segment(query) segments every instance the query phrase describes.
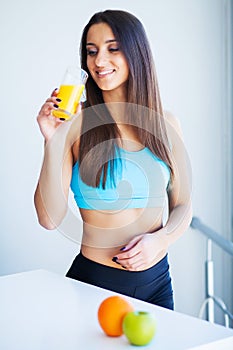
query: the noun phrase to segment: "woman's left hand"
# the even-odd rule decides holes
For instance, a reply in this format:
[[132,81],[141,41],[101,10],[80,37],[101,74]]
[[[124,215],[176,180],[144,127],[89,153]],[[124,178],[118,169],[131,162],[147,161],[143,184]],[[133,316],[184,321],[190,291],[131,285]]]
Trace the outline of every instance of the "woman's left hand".
[[125,247],[121,249],[123,252],[116,254],[114,258],[115,262],[122,265],[126,269],[132,271],[138,271],[146,269],[154,265],[154,263],[156,260],[157,256],[163,252],[165,253],[167,250],[168,244],[165,232],[161,229],[155,233],[147,233],[139,235],[133,238]]

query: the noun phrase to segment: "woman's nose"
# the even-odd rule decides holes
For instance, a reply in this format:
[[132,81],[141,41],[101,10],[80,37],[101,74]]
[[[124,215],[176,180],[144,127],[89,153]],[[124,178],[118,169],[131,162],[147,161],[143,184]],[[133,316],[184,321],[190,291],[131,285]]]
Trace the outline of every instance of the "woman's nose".
[[108,60],[108,55],[104,52],[99,51],[97,55],[96,56],[95,62],[96,66],[100,67],[104,67],[106,64]]

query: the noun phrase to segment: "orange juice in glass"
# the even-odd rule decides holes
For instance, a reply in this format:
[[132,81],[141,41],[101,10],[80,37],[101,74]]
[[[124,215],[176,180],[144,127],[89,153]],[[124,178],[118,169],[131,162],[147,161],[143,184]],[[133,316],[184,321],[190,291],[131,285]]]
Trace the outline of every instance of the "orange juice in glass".
[[57,96],[61,101],[59,104],[59,108],[53,110],[52,115],[62,120],[68,120],[72,118],[76,111],[82,95],[88,75],[83,69],[74,66],[70,66],[67,70],[60,86],[59,91]]

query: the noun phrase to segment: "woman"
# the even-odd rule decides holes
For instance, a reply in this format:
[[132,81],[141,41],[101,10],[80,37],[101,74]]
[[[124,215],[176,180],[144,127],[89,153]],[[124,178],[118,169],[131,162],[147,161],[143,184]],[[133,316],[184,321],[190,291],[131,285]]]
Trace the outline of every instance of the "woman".
[[[181,138],[180,129],[176,119],[170,115],[165,116],[162,109],[152,55],[143,26],[137,18],[127,12],[114,10],[108,10],[94,15],[84,29],[81,42],[81,54],[82,68],[88,72],[89,76],[86,87],[87,100],[80,113],[70,122],[62,123],[51,116],[53,109],[58,108],[59,102],[56,89],[42,107],[37,119],[46,144],[43,164],[35,195],[35,205],[40,224],[48,229],[54,229],[61,223],[66,213],[69,190],[71,185],[83,222],[83,231],[81,249],[67,273],[69,277],[105,288],[171,309],[174,307],[171,281],[167,256],[168,247],[188,228],[191,218],[190,183],[187,159]],[[55,163],[60,165],[62,172],[62,191],[58,191],[59,185],[54,167]],[[62,158],[57,161],[57,143],[61,149]],[[164,225],[164,215],[168,200],[168,217]]]

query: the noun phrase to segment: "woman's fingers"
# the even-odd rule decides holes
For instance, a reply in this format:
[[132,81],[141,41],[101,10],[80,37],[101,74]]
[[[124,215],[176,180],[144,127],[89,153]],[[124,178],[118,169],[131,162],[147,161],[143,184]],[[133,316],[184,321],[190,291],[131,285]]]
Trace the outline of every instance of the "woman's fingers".
[[45,102],[45,103],[49,102],[48,103],[50,102],[55,103],[57,104],[61,102],[61,100],[55,96],[52,96],[48,98]]
[[76,115],[80,113],[82,109],[82,103],[79,103],[77,106],[75,113]]
[[51,96],[51,97],[56,96],[57,96],[58,92],[58,88],[55,88],[52,93]]
[[57,98],[58,90],[57,88],[53,90],[50,97],[48,98],[47,99],[41,108],[40,113],[39,111],[39,116],[43,115],[50,116],[53,109],[55,109],[59,107],[59,102],[60,104],[61,100]]
[[61,101],[57,96],[57,89],[55,89],[52,93],[51,95],[45,102],[42,106],[37,117],[37,121],[39,125],[40,130],[46,141],[47,141],[52,138],[54,134],[59,126],[64,122],[60,120],[60,119],[53,116],[52,111],[58,108]]
[[41,108],[40,113],[39,111],[39,116],[42,115],[50,116],[49,115],[51,114],[52,110],[57,109],[59,106],[59,102],[60,104],[61,100],[56,98],[56,96],[52,96],[54,97],[49,97]]
[[54,108],[54,103],[52,102],[46,102],[41,108],[40,112],[39,113],[38,117],[49,116]]
[[125,268],[129,269],[130,270],[134,270],[135,268],[136,267],[142,263],[143,261],[142,257],[141,252],[142,251],[138,250],[134,252],[135,253],[124,257],[125,258],[118,256],[120,257],[116,257],[115,263],[116,262],[121,265]]
[[124,261],[122,260],[119,262],[123,268],[124,268],[130,271],[136,271],[142,269],[145,265],[145,263],[141,255],[140,254],[135,257],[130,259],[124,259]]
[[159,252],[164,251],[167,249],[164,244],[163,239],[157,234],[151,234],[143,234],[136,237],[131,240],[125,247],[121,248],[121,252],[115,255],[114,260],[125,268],[131,271],[135,271],[146,268],[152,264]]

